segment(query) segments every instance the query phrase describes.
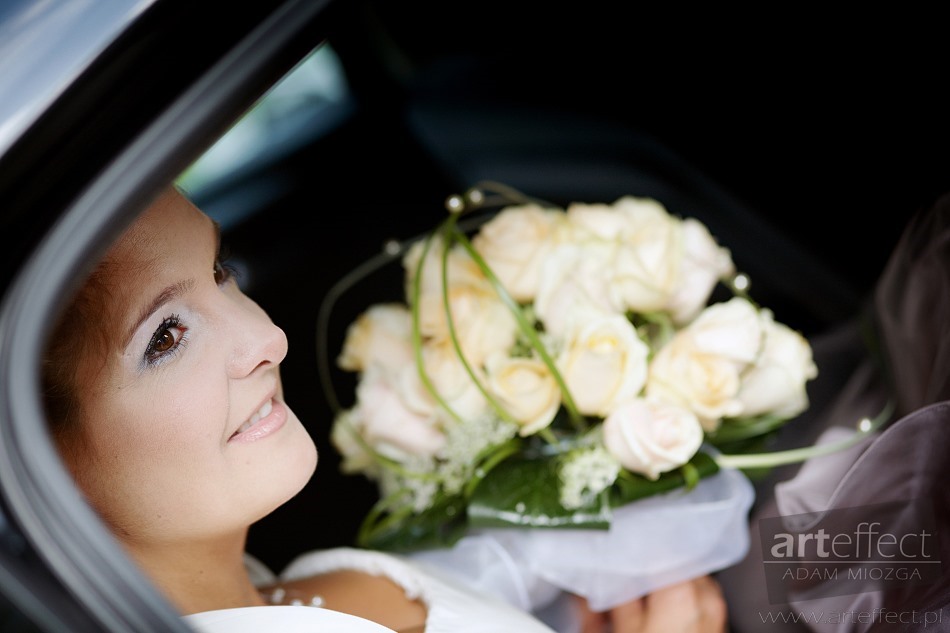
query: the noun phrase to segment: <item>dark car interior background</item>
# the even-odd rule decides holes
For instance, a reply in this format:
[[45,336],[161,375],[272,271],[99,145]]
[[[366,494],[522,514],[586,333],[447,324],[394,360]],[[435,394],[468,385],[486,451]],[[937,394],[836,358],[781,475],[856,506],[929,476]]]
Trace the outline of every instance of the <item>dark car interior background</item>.
[[[886,48],[875,36],[855,34],[848,54],[841,53],[834,28],[823,29],[800,18],[811,35],[806,47],[797,37],[732,27],[713,33],[644,12],[536,11],[497,2],[471,4],[361,2],[338,7],[326,42],[346,82],[343,97],[304,100],[271,119],[266,150],[224,176],[206,179],[190,191],[198,204],[225,224],[225,240],[246,288],[287,332],[292,346],[283,371],[286,395],[319,444],[320,464],[312,483],[296,498],[252,529],[249,550],[278,570],[302,549],[352,543],[360,520],[375,498],[375,487],[358,476],[342,476],[328,436],[332,413],[321,393],[318,353],[335,359],[346,324],[373,301],[400,298],[398,261],[339,300],[330,325],[327,350],[317,349],[316,324],[322,300],[334,283],[361,263],[380,253],[386,240],[416,238],[444,216],[444,199],[484,179],[506,183],[529,195],[561,205],[574,201],[611,202],[625,194],[655,197],[677,214],[701,218],[752,278],[752,296],[775,310],[777,317],[811,337],[857,315],[908,217],[947,189],[946,122],[938,116],[926,73],[934,64],[926,49]],[[342,395],[352,385],[345,376],[333,375]]]

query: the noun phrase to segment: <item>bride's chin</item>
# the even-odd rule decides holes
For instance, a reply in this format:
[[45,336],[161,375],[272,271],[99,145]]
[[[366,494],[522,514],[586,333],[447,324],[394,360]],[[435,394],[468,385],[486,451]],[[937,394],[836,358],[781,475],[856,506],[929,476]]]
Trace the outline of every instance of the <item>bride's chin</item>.
[[292,409],[288,408],[288,429],[293,437],[289,438],[287,454],[282,455],[282,469],[285,473],[286,483],[292,488],[291,497],[295,495],[303,489],[313,476],[318,462],[318,455],[315,443]]

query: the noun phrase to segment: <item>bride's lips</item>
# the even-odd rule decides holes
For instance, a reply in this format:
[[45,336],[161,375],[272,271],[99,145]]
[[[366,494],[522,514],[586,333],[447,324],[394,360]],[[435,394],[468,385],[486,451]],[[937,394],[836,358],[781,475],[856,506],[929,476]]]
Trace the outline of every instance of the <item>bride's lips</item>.
[[228,440],[228,444],[237,444],[253,442],[268,436],[279,430],[286,422],[288,415],[288,411],[285,405],[275,398],[270,398],[238,429],[234,432]]

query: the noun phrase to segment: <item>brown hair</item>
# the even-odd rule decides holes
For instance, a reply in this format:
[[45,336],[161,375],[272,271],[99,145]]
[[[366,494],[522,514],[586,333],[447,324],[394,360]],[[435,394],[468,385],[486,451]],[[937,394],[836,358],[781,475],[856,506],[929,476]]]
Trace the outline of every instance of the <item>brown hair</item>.
[[109,328],[103,325],[110,322],[108,306],[113,298],[113,285],[109,280],[115,267],[113,262],[102,260],[60,315],[47,342],[42,378],[44,402],[50,429],[58,443],[62,444],[64,434],[76,427],[81,414],[81,391],[90,386],[90,380],[104,365]]

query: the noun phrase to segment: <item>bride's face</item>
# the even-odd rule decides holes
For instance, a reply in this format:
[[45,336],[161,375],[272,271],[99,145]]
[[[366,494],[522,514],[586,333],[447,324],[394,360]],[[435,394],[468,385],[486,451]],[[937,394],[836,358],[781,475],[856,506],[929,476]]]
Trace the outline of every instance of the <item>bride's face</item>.
[[243,294],[218,259],[218,235],[214,223],[177,192],[169,191],[147,210],[108,254],[95,300],[101,309],[100,318],[77,334],[96,338],[95,353],[78,359],[79,420],[59,436],[65,460],[92,504],[125,541],[144,542],[211,537],[246,527],[297,493],[311,476],[317,461],[313,441],[283,399],[278,368],[287,351],[287,338],[258,305]]

